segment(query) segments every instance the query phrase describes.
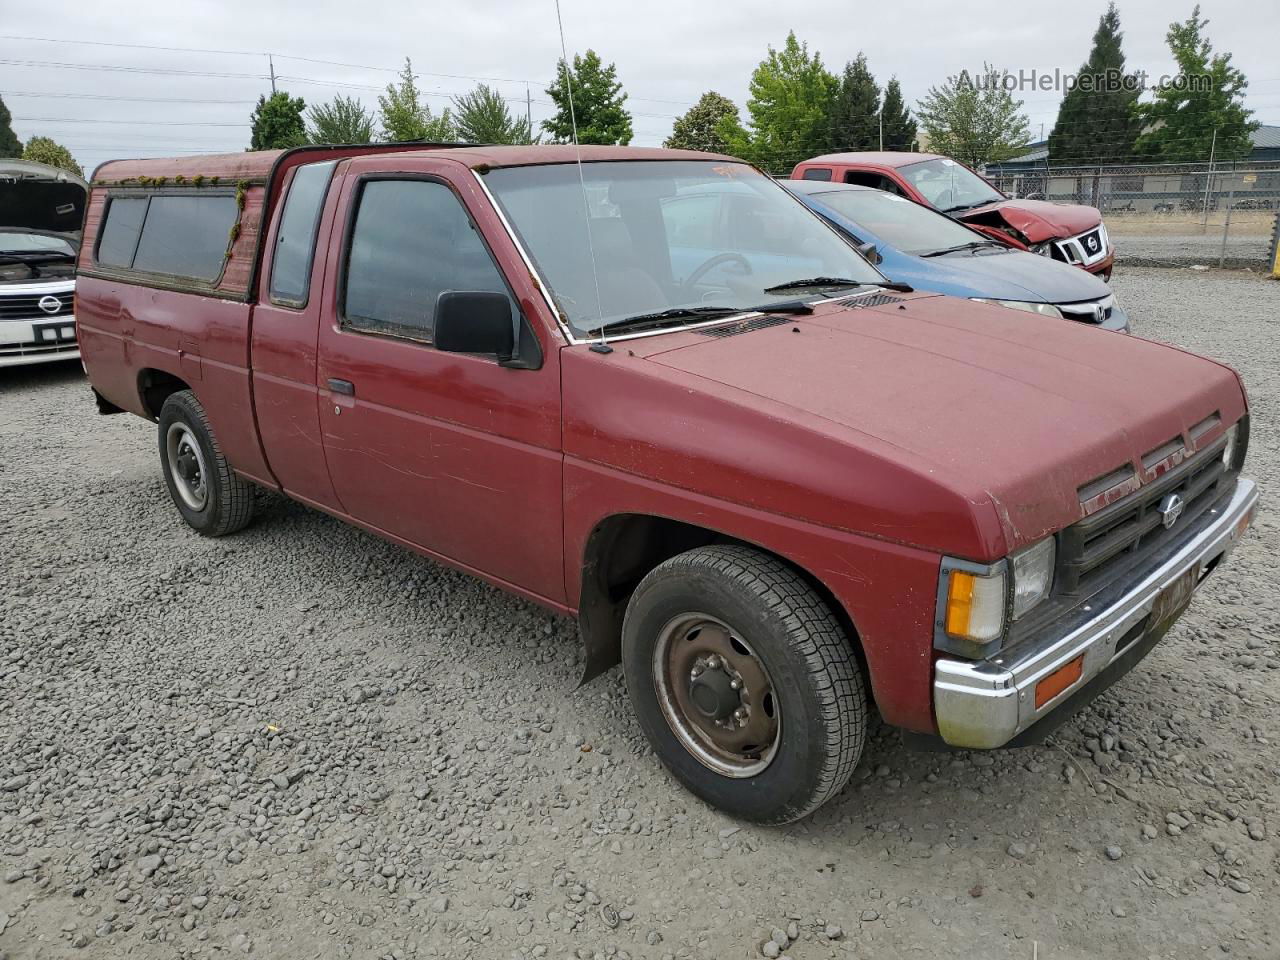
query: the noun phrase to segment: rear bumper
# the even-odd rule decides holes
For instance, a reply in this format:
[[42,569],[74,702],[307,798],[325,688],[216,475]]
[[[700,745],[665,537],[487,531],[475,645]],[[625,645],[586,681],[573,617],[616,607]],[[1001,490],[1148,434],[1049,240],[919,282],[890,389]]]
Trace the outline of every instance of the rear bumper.
[[[1259,495],[1253,481],[1242,477],[1226,504],[1212,509],[1209,524],[1176,549],[1134,587],[1095,616],[1063,633],[1038,640],[1028,649],[1014,653],[1011,663],[1000,657],[978,662],[946,658],[936,662],[933,695],[938,731],[946,745],[970,749],[990,749],[1028,738],[1028,730],[1059,710],[1081,706],[1133,666],[1155,644],[1186,606],[1184,601],[1170,610],[1158,601],[1168,588],[1177,588],[1186,576],[1196,588],[1244,533]],[[1081,676],[1039,707],[1035,704],[1037,683],[1081,657]],[[1153,617],[1154,606],[1162,611]]]

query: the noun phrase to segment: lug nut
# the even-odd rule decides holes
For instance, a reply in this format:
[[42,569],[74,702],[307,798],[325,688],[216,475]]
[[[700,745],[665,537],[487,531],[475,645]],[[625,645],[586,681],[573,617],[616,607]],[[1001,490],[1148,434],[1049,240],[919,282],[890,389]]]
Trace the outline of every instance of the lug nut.
[[721,666],[721,661],[719,656],[712,654],[707,660],[706,664],[708,669],[717,669]]
[[741,690],[743,686],[743,681],[739,678],[736,677],[731,680],[730,685],[731,689],[736,691]]

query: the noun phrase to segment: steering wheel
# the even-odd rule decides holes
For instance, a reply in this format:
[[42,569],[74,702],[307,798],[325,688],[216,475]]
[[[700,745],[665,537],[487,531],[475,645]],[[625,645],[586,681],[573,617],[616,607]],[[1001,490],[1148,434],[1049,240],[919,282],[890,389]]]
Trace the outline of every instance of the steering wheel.
[[733,262],[740,264],[743,269],[743,275],[751,275],[753,271],[751,264],[742,254],[735,252],[726,252],[710,257],[691,272],[684,282],[684,286],[691,286],[697,283],[706,273],[720,265]]

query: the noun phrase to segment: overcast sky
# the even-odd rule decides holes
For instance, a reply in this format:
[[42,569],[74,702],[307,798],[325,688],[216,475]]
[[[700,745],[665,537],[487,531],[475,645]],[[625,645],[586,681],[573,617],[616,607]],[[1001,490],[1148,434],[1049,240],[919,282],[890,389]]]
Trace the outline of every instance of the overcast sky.
[[[408,54],[435,110],[486,77],[522,110],[528,88],[535,124],[550,111],[545,89],[560,54],[554,0],[470,0],[464,3],[310,0],[117,0],[110,4],[48,0],[0,0],[0,88],[21,139],[42,133],[68,145],[87,170],[112,157],[240,150],[248,143],[248,118],[258,94],[268,89],[266,50],[274,53],[279,86],[313,104],[344,92],[370,105]],[[770,45],[780,46],[791,29],[835,71],[862,50],[881,85],[896,73],[910,104],[960,69],[979,70],[984,59],[1009,70],[1075,71],[1085,57],[1105,0],[1068,4],[974,4],[945,0],[848,4],[845,16],[832,16],[835,5],[808,0],[725,2],[658,0],[627,4],[561,0],[569,51],[592,49],[616,64],[633,112],[636,145],[658,145],[670,131],[672,120],[710,88],[744,104],[749,76]],[[1248,104],[1263,123],[1280,123],[1280,60],[1276,53],[1277,1],[1209,0],[1202,5],[1216,50],[1229,51],[1250,81]],[[1164,38],[1169,20],[1188,16],[1193,3],[1122,0],[1120,8],[1128,64],[1156,75],[1173,71]],[[1034,138],[1051,129],[1060,93],[1033,91],[1022,94]],[[211,49],[210,53],[71,43],[67,40]]]

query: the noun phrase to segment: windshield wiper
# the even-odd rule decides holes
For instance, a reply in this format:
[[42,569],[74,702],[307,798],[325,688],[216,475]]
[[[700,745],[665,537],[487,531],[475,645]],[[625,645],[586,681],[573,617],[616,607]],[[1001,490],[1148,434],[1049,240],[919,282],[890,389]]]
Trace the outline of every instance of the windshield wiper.
[[990,203],[995,202],[1000,198],[991,198],[993,199],[982,200],[972,203],[954,205],[943,209],[941,212],[950,213],[972,209]]
[[768,293],[780,292],[788,290],[815,287],[850,287],[868,285],[867,281],[855,280],[845,278],[821,276],[789,281],[765,288],[763,292]]
[[994,240],[978,240],[922,254],[919,256],[926,257],[935,257],[971,249],[975,249],[987,246],[1005,246]]
[[626,317],[586,331],[588,335],[599,336],[602,332],[606,334],[647,329],[657,329],[668,326],[677,326],[684,320],[706,320],[751,313],[786,313],[799,314],[812,312],[812,306],[802,301],[782,301],[775,303],[745,307],[711,306],[681,307]]

